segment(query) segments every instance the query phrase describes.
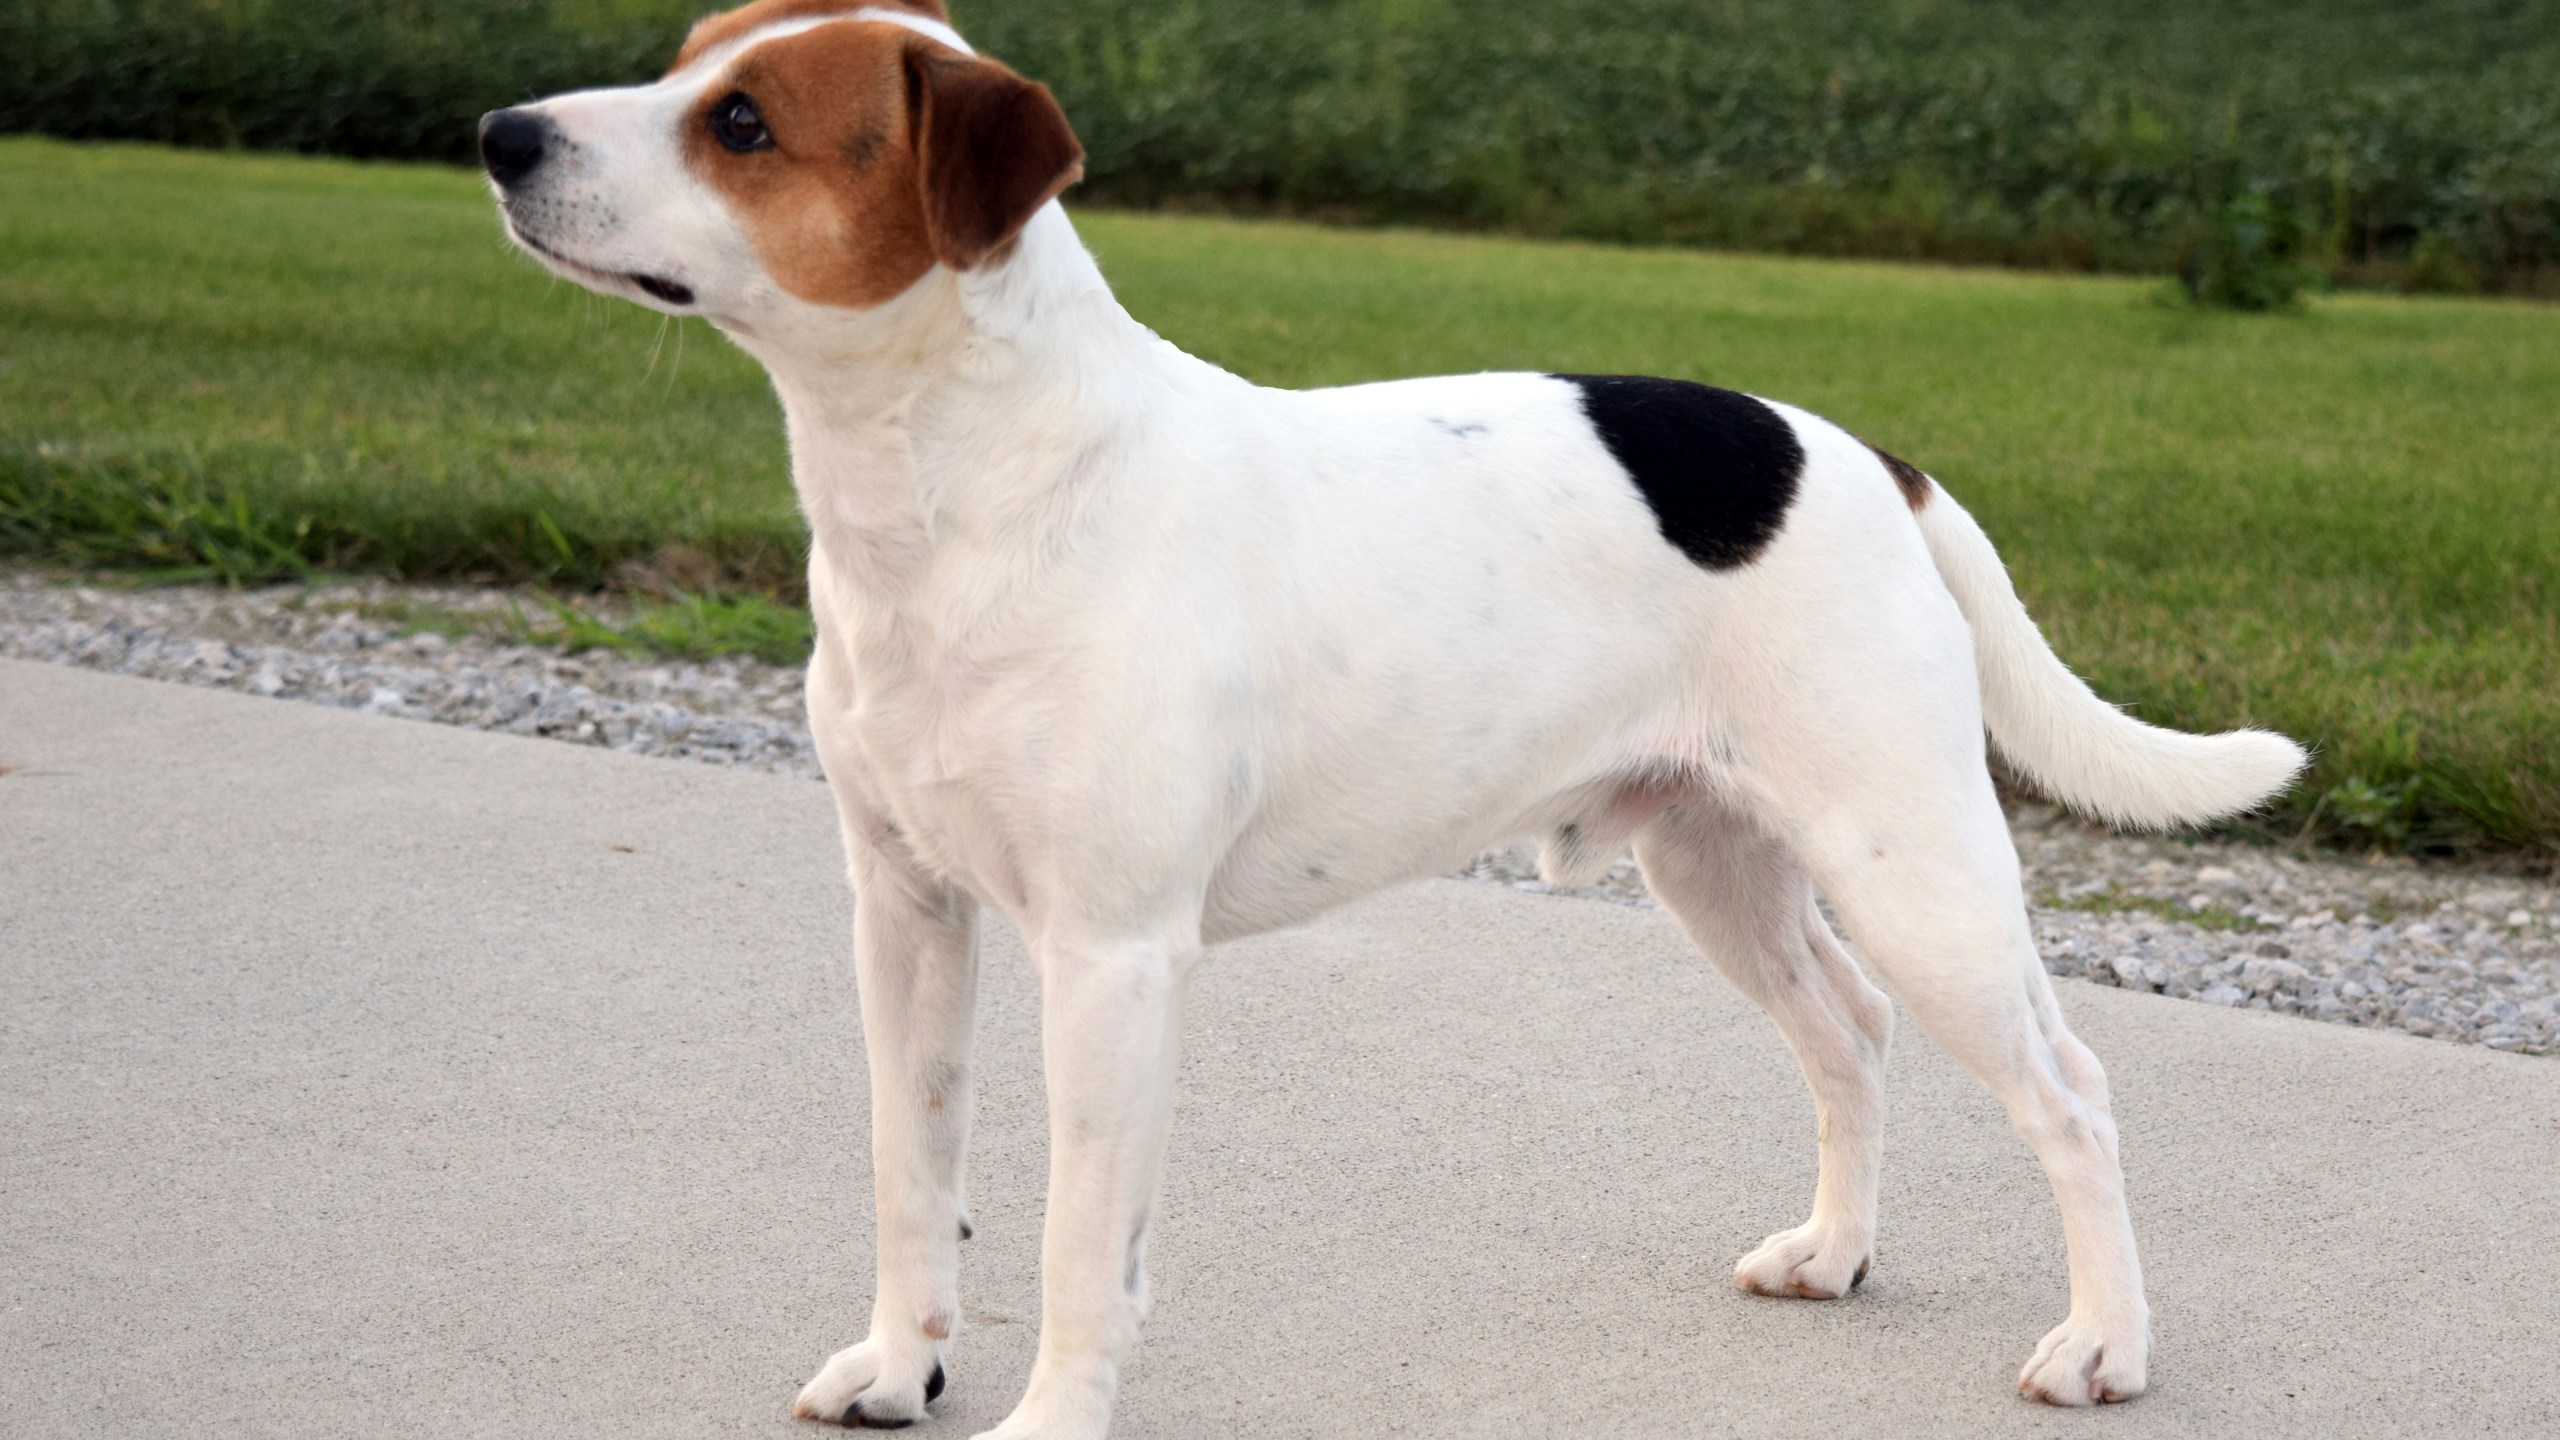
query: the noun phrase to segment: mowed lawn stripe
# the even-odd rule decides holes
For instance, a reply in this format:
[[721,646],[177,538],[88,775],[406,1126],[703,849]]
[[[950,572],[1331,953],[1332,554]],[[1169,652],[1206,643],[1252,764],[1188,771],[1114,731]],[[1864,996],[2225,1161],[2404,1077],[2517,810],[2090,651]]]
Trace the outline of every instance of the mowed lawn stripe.
[[[1925,467],[1985,522],[2061,652],[2111,697],[2183,727],[2273,724],[2320,746],[2319,770],[2268,827],[2421,850],[2483,846],[2560,856],[2560,309],[2526,304],[2350,296],[2275,317],[2212,314],[2163,303],[2156,282],[1712,255],[1153,215],[1082,213],[1079,222],[1132,311],[1175,342],[1269,384],[1302,385],[1500,367],[1660,373],[1748,389],[1816,409]],[[677,326],[553,281],[504,248],[477,178],[455,170],[0,141],[0,546],[89,562],[270,575],[305,566],[600,584],[626,579],[793,594],[801,551],[775,406],[756,368],[700,325]]]

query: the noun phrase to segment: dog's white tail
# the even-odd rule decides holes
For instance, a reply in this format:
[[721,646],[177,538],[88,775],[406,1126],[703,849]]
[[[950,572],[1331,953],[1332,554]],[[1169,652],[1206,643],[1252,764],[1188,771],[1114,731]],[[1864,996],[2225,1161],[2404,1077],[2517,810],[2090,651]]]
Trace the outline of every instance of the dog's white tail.
[[2282,790],[2307,762],[2303,748],[2282,735],[2252,728],[2204,737],[2145,725],[2097,696],[2053,653],[2018,597],[1994,546],[1978,524],[1938,486],[1931,486],[1917,512],[1918,523],[1936,567],[1972,629],[1983,712],[1988,730],[2004,756],[2043,792],[2093,817],[2128,826],[2158,828],[2200,823],[2250,809]]

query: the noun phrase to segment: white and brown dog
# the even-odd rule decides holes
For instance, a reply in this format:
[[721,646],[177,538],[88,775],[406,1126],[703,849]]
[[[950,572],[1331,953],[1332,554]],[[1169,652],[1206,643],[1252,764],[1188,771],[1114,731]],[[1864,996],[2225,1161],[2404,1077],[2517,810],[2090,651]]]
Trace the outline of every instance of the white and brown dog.
[[1295,393],[1261,388],[1178,351],[1122,310],[1055,199],[1081,172],[1081,147],[1048,91],[971,52],[934,1],[764,0],[698,25],[665,79],[492,113],[479,136],[510,235],[553,269],[594,289],[716,325],[767,367],[786,411],[795,482],[812,533],[809,713],[848,846],[877,1179],[877,1283],[869,1337],[834,1356],[797,1399],[800,1416],[892,1427],[924,1416],[957,1324],[978,908],[991,904],[1020,927],[1040,975],[1053,1143],[1039,1349],[1026,1394],[994,1437],[1099,1437],[1146,1307],[1143,1254],[1160,1178],[1184,990],[1205,944],[1297,921],[1393,882],[1447,872],[1491,844],[1534,835],[1551,876],[1569,882],[1632,848],[1653,891],[1728,978],[1773,1013],[1818,1098],[1820,1175],[1810,1218],[1741,1259],[1738,1283],[1760,1294],[1830,1300],[1853,1290],[1872,1258],[1888,1008],[1816,910],[1816,886],[1924,1029],[1998,1096],[2054,1182],[2067,1234],[2072,1306],[2023,1367],[2021,1389],[2060,1405],[2123,1399],[2144,1389],[2148,1317],[2101,1066],[2067,1028],[2032,945],[2017,863],[1986,766],[1985,729],[2022,773],[2092,815],[2161,827],[2252,807],[2298,771],[2299,747],[2262,731],[2199,738],[2146,727],[2094,697],[2046,648],[1981,529],[1921,472],[1807,412],[1686,381],[1498,373]]

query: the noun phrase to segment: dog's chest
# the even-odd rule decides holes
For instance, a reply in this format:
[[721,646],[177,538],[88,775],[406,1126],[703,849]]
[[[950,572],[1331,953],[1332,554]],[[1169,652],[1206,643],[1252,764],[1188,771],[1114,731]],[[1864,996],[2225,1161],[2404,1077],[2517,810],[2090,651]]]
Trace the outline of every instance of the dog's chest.
[[856,701],[850,726],[873,787],[917,860],[998,904],[1018,904],[1025,897],[1020,861],[1053,781],[1040,747],[1031,743],[1055,704],[1033,681],[1040,667],[1026,666],[1011,645],[960,647],[910,641],[876,649],[855,670]]

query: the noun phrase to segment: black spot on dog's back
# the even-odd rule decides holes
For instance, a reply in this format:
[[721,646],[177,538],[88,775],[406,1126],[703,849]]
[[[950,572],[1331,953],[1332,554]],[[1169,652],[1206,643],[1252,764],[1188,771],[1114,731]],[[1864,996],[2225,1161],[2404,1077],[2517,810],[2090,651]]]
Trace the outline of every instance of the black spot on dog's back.
[[1584,414],[1652,509],[1662,537],[1700,566],[1725,570],[1750,563],[1779,531],[1801,475],[1805,455],[1791,425],[1768,405],[1749,396],[1692,382],[1648,377],[1564,374],[1556,377],[1580,389]]

